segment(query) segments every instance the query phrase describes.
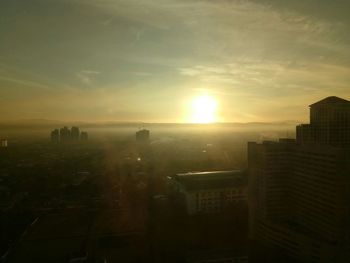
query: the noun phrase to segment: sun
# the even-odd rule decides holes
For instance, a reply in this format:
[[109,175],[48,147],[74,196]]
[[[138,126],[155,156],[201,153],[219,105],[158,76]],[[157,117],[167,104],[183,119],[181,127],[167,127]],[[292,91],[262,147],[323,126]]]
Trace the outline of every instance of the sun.
[[217,121],[217,108],[218,104],[216,100],[212,97],[208,95],[201,95],[194,98],[193,99],[191,105],[191,113],[190,122],[195,123],[212,123]]

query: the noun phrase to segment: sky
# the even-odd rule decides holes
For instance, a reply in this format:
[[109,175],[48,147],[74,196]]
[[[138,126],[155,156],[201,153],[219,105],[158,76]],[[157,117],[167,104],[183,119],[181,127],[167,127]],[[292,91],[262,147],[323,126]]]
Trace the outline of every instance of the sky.
[[350,17],[347,13],[350,8],[350,1],[328,0],[210,0],[206,1],[190,0],[0,0],[0,120],[41,119],[72,121],[91,121],[189,122],[192,101],[199,96],[208,96],[217,102],[216,122],[266,122],[287,120],[308,121],[308,105],[332,94],[350,100]]

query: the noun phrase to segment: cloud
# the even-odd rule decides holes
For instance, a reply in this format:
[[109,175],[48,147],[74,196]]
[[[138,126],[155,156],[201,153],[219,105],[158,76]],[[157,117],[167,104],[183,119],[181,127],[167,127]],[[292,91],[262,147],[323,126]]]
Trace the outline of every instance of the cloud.
[[147,76],[151,76],[152,74],[148,72],[132,72],[133,75],[134,73],[134,75],[143,77]]
[[109,18],[111,19],[107,19],[100,22],[102,25],[107,26],[111,25],[111,24],[113,21],[113,19]]
[[82,70],[77,73],[76,74],[77,78],[84,84],[89,85],[91,85],[96,75],[100,74],[100,72],[99,71],[87,70]]
[[43,89],[48,89],[48,86],[40,83],[35,82],[31,80],[25,80],[17,78],[5,76],[0,76],[0,82],[8,82],[12,83],[26,87],[33,87]]
[[207,62],[211,60],[217,60],[223,63],[228,63],[237,56],[259,57],[263,59],[286,60],[305,60],[314,59],[322,55],[334,60],[348,57],[348,42],[340,41],[338,35],[347,32],[347,27],[338,21],[321,20],[319,17],[296,12],[295,9],[285,10],[276,9],[267,1],[254,2],[250,1],[216,1],[150,0],[140,1],[132,0],[126,1],[122,0],[112,1],[83,0],[78,2],[82,5],[95,7],[105,13],[109,17],[113,17],[122,24],[128,25],[133,32],[142,32],[142,38],[136,33],[136,38],[140,43],[139,49],[130,49],[130,52],[118,53],[117,56],[131,61],[161,61],[165,64],[172,64],[176,60],[183,64],[193,60],[203,60],[200,62]]
[[220,83],[245,85],[254,83],[259,84],[269,82],[288,67],[288,62],[272,61],[250,60],[236,60],[238,61],[227,64],[221,65],[213,65],[207,66],[201,65],[197,65],[193,67],[185,68],[179,68],[180,74],[191,77],[195,77],[204,82],[215,83],[220,84]]
[[[331,18],[326,14],[325,1],[321,1],[323,15],[319,15],[318,1],[307,1],[312,5],[293,1],[261,0],[257,1],[241,0],[141,0],[61,0],[54,4],[40,0],[40,5],[24,4],[26,13],[13,20],[12,8],[3,8],[9,12],[0,27],[0,31],[6,40],[0,43],[0,82],[23,91],[39,90],[41,86],[53,90],[57,98],[64,98],[68,87],[81,107],[76,109],[76,116],[87,116],[83,113],[93,106],[100,115],[113,116],[110,112],[116,112],[121,115],[146,109],[153,118],[175,115],[174,108],[183,98],[202,89],[210,90],[221,98],[227,110],[226,119],[239,115],[243,118],[260,118],[277,117],[276,107],[283,108],[285,114],[303,114],[292,108],[287,108],[284,103],[296,107],[327,95],[350,96],[349,89],[350,48],[349,25],[344,17],[338,21],[336,12]],[[163,106],[163,102],[172,101],[174,107]],[[333,11],[336,3],[327,3]],[[12,102],[19,101],[15,96],[11,96]],[[90,87],[81,92],[81,86]],[[0,10],[0,16],[6,12]]]
[[[332,83],[339,86],[349,80],[350,66],[344,65],[331,64],[323,61],[304,63],[298,63],[290,61],[276,61],[254,60],[238,60],[233,63],[222,65],[209,65],[211,66],[197,65],[192,67],[182,68],[178,69],[180,74],[187,77],[192,77],[200,79],[202,81],[209,81],[213,80],[218,82],[239,83],[241,84],[255,82],[262,84],[274,85],[284,81],[291,84],[302,81],[308,81],[312,82],[316,85],[323,83],[323,85]],[[323,82],[329,79],[327,83]]]

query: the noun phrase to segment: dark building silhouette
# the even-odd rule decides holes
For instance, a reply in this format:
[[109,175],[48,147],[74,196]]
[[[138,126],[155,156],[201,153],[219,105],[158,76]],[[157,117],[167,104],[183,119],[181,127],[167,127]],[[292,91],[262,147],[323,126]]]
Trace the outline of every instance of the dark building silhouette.
[[3,148],[7,148],[8,146],[8,141],[6,139],[2,139],[1,142],[0,146]]
[[87,140],[88,138],[88,133],[86,132],[80,132],[80,131],[79,127],[75,127],[73,126],[70,130],[69,128],[65,126],[65,127],[58,129],[54,129],[51,133],[51,141],[55,143],[62,142],[72,142],[82,140]]
[[60,140],[61,142],[65,142],[70,141],[71,137],[71,132],[69,128],[65,126],[66,127],[61,128],[60,131]]
[[80,138],[80,131],[78,127],[72,127],[71,130],[71,139],[74,141],[78,141]]
[[150,136],[150,131],[145,129],[143,129],[136,132],[136,141],[139,142],[149,142]]
[[180,173],[170,177],[168,177],[168,182],[175,192],[183,195],[185,199],[187,213],[191,215],[194,214],[213,213],[220,212],[232,203],[239,203],[245,205],[247,204],[247,177],[245,171],[237,170],[230,171],[222,171],[198,172]]
[[297,126],[297,140],[281,139],[277,142],[264,142],[260,144],[253,142],[248,143],[249,202],[250,210],[250,238],[260,246],[277,251],[303,262],[348,262],[350,243],[350,175],[349,126],[350,114],[348,101],[335,97],[329,97],[310,106],[310,124]]
[[60,140],[60,134],[58,129],[54,129],[51,133],[51,142],[56,143],[58,143]]
[[82,131],[80,137],[81,140],[84,141],[88,140],[88,133],[84,131]]
[[334,96],[332,96],[310,105],[310,124],[302,124],[297,127],[297,141],[304,144],[311,143],[324,145],[341,146],[350,145],[350,101],[345,100]]

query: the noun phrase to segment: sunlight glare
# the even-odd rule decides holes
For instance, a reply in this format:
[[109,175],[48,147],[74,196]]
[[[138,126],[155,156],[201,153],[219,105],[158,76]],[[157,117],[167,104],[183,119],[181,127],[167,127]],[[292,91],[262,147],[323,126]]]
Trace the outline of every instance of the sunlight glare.
[[193,123],[212,123],[216,121],[217,121],[216,110],[217,112],[217,102],[213,97],[206,95],[200,95],[202,96],[195,97],[192,102],[191,107],[192,113],[190,121]]

